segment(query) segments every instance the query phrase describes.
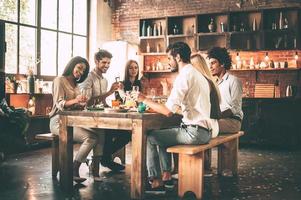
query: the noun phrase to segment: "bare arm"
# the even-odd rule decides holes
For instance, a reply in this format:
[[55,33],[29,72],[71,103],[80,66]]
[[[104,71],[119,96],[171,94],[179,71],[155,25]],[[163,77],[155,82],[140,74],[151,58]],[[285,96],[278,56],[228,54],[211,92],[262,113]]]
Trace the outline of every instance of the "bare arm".
[[142,102],[149,106],[149,107],[155,111],[164,115],[168,117],[172,116],[173,114],[164,104],[160,104],[153,101],[145,97],[144,95],[140,94],[138,96],[138,102]]

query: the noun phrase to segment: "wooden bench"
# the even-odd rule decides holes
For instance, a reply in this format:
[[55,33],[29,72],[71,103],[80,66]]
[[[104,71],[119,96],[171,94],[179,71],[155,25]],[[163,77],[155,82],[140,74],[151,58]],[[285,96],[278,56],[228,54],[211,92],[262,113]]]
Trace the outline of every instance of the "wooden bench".
[[201,199],[202,197],[204,181],[203,177],[204,175],[204,151],[214,147],[218,147],[218,174],[221,175],[224,170],[232,170],[233,175],[237,175],[238,165],[238,145],[239,137],[245,133],[241,131],[236,133],[230,134],[224,134],[212,139],[209,144],[199,145],[178,145],[167,148],[167,152],[179,154],[178,169],[178,193],[179,197],[183,197],[186,192],[191,191],[196,195],[197,199]]
[[35,135],[35,139],[40,140],[44,140],[53,142],[52,143],[52,176],[55,177],[56,177],[59,170],[59,136],[51,133],[46,133],[42,134],[39,134]]

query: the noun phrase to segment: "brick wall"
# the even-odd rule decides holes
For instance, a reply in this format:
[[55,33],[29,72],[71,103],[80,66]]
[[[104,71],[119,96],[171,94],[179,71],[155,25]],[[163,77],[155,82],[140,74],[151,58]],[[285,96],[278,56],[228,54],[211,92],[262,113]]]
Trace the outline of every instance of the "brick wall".
[[[301,7],[301,0],[254,0],[257,5],[251,5],[250,0],[243,4],[241,10],[236,6],[237,0],[116,0],[115,9],[112,16],[113,32],[113,38],[129,41],[129,42],[139,44],[139,19],[144,18],[150,18],[199,14],[206,13],[222,12],[248,10],[253,10],[265,8],[294,7]],[[291,84],[297,86],[299,91],[298,96],[301,96],[300,70],[293,71],[289,70],[282,71],[237,71],[233,73],[240,77],[244,83],[248,80],[251,93],[253,92],[253,87],[255,83],[273,83],[277,80],[280,80],[281,95],[284,96],[286,85]],[[162,94],[162,88],[159,82],[163,79],[166,79],[170,85],[171,85],[176,73],[166,73],[164,74],[148,74],[145,78],[149,88],[153,87],[157,88],[158,94]],[[282,62],[287,61],[290,67],[294,66],[293,59],[295,51],[273,51],[269,52],[270,59],[272,59],[276,62]],[[246,60],[247,64],[249,58],[253,55],[255,63],[257,63],[264,59],[265,51],[260,51],[258,52],[240,52],[241,58]],[[236,52],[231,52],[235,62]],[[299,57],[301,57],[301,52],[299,51]]]

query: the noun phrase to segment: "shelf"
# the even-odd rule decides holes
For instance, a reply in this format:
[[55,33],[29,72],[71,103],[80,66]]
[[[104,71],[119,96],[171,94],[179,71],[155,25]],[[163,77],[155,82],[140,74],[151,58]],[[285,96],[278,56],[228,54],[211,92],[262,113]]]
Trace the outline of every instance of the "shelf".
[[244,32],[240,31],[234,31],[230,32],[227,32],[231,35],[242,34],[242,35],[247,34],[245,35],[252,34],[260,34],[263,32],[261,31],[242,31]]
[[[203,50],[207,50],[215,46],[224,47],[230,50],[256,51],[265,50],[293,50],[301,48],[301,26],[300,22],[301,10],[297,7],[280,8],[245,10],[223,12],[219,13],[210,13],[182,16],[170,16],[158,18],[140,19],[139,24],[140,32],[140,36],[144,35],[143,37],[139,37],[140,41],[140,52],[152,52],[143,55],[164,55],[155,52],[163,52],[169,44],[177,42],[184,42],[188,44],[193,51]],[[145,37],[145,26],[155,29],[158,24],[162,25],[162,35],[156,36]]]
[[230,71],[238,72],[239,71],[294,71],[301,70],[301,68],[269,68],[265,69],[231,69]]
[[188,35],[181,34],[177,35],[169,35],[166,37],[171,38],[181,38],[190,37],[194,37],[194,33],[193,35]]
[[164,39],[165,38],[164,35],[160,35],[162,36],[143,36],[142,38],[142,36],[138,38],[141,40],[146,40],[150,39],[148,40],[159,39]]
[[202,32],[197,34],[199,36],[226,36],[227,32],[209,32],[207,33],[203,32],[205,33]]

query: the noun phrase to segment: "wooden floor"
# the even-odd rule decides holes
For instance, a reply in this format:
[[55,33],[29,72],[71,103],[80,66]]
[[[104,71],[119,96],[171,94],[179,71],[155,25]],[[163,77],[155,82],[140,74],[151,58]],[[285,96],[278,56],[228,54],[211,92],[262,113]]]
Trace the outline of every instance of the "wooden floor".
[[[130,152],[127,150],[127,165],[125,173],[113,173],[105,168],[101,168],[102,182],[94,182],[90,176],[86,165],[82,165],[81,170],[81,176],[89,178],[83,185],[75,185],[74,192],[71,197],[67,194],[63,194],[60,190],[57,180],[52,179],[50,170],[51,156],[49,147],[38,150],[32,151],[8,157],[5,161],[0,164],[0,200],[16,200],[27,199],[31,200],[82,199],[125,200],[130,199],[130,192],[129,188],[130,176]],[[218,177],[216,173],[211,177],[205,178],[204,200],[240,200],[244,199],[257,200],[301,200],[301,151],[294,151],[294,152],[274,150],[262,150],[251,148],[241,148],[239,154],[239,176],[236,178]],[[177,191],[172,191],[167,194],[162,196],[146,196],[146,199],[150,199],[171,200],[178,199],[176,195]],[[213,152],[213,160],[217,157],[215,149]],[[192,195],[188,195],[186,199],[194,199]],[[215,170],[216,162],[212,162]]]

